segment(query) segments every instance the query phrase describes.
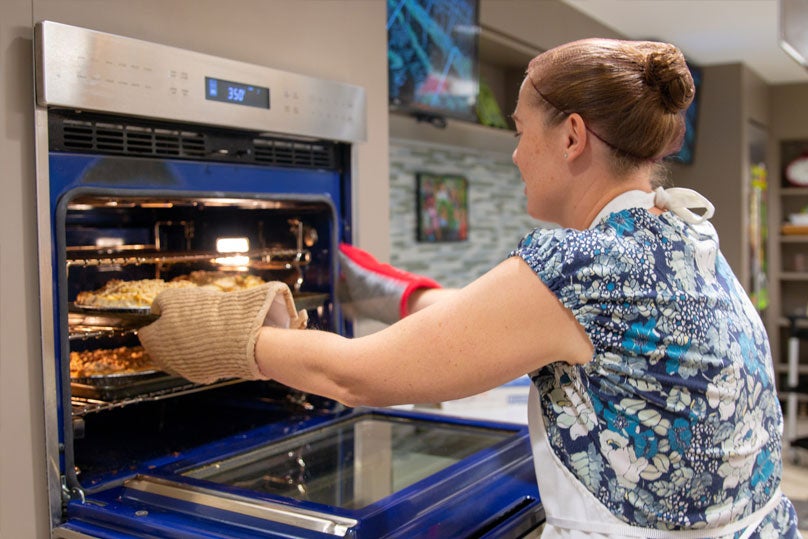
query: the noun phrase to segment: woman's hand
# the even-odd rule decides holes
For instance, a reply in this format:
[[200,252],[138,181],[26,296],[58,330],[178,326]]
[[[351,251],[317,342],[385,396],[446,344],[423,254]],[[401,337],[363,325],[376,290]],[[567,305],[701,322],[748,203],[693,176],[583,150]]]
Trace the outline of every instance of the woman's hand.
[[411,273],[378,261],[368,252],[348,244],[340,244],[340,265],[343,279],[340,283],[340,298],[348,315],[370,318],[389,324],[395,323],[412,312],[410,308],[414,294],[430,289],[441,288],[438,283],[427,277]]
[[286,328],[304,328],[308,317],[305,311],[297,312],[288,286],[281,282],[270,282],[258,287],[228,293],[202,288],[184,288],[170,289],[160,293],[152,305],[152,313],[160,315],[158,320],[138,331],[138,337],[151,358],[164,370],[198,383],[210,383],[223,378],[264,379],[255,360],[255,344],[259,329],[265,325]]

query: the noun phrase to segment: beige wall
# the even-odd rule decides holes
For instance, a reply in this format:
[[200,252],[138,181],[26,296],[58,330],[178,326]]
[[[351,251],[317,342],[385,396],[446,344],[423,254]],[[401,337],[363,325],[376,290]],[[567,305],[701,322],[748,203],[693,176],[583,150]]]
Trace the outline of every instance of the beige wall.
[[35,197],[33,163],[33,92],[31,56],[31,0],[3,0],[0,10],[0,190],[0,214],[3,218],[0,230],[0,535],[3,539],[46,537],[48,527],[44,457],[43,407],[39,339],[38,285],[36,252]]
[[[769,111],[771,116],[771,127],[772,143],[775,139],[808,138],[808,84],[791,84],[770,87]],[[775,151],[776,147],[772,145],[771,150]]]
[[590,37],[620,38],[622,36],[601,23],[595,21],[566,4],[553,0],[532,1],[520,0],[481,0],[480,9],[480,21],[481,25],[492,29],[544,50],[569,41]]

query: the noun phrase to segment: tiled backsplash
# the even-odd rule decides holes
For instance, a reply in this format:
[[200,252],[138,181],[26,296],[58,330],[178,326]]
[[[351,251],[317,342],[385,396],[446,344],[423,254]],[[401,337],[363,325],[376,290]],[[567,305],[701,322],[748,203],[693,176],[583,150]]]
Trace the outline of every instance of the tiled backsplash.
[[[391,264],[403,269],[432,277],[446,287],[462,287],[481,275],[503,260],[525,234],[541,224],[527,215],[523,183],[518,170],[511,160],[511,155],[479,151],[456,147],[429,145],[415,141],[395,139],[390,142],[390,160]],[[468,179],[469,237],[468,241],[439,243],[421,243],[417,242],[416,195],[416,176],[418,172],[462,175]]]

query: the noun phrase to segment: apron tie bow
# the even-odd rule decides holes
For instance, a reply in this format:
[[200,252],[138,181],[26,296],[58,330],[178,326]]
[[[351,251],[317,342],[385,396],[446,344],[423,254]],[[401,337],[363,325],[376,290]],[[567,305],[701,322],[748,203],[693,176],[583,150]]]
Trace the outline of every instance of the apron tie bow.
[[[659,187],[655,190],[654,205],[661,209],[670,211],[689,224],[699,224],[711,218],[714,213],[714,206],[709,200],[697,192],[693,190],[685,188],[672,188],[666,189]],[[690,210],[692,208],[702,208],[705,210],[703,214],[699,215]]]

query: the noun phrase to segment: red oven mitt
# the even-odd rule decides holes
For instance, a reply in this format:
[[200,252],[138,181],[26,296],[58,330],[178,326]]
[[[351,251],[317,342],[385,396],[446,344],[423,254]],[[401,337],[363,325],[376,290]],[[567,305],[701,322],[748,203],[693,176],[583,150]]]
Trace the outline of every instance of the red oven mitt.
[[420,289],[441,287],[437,282],[427,277],[411,273],[377,261],[372,255],[362,249],[343,243],[340,247],[341,272],[344,280],[340,295],[348,310],[353,311],[358,315],[391,324],[408,315],[407,302],[412,293]]
[[270,282],[258,287],[232,292],[224,292],[202,288],[179,288],[165,290],[157,296],[151,307],[151,313],[161,315],[158,320],[138,331],[138,336],[147,353],[164,370],[197,383],[211,383],[223,378],[266,379],[259,370],[255,358],[255,346],[259,329],[264,325],[302,329],[307,325],[306,311],[297,312],[289,287],[281,282]]

